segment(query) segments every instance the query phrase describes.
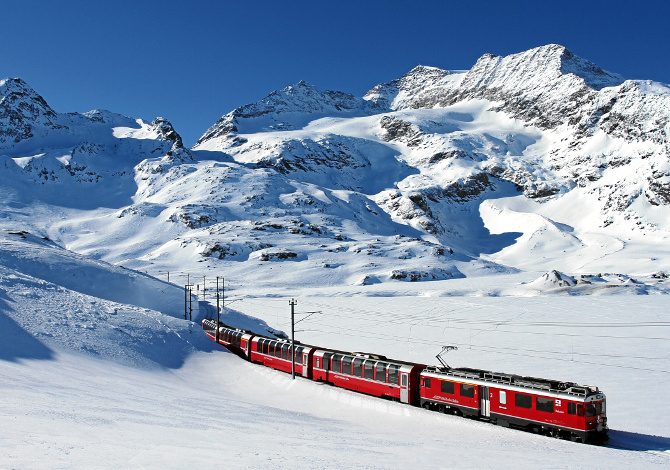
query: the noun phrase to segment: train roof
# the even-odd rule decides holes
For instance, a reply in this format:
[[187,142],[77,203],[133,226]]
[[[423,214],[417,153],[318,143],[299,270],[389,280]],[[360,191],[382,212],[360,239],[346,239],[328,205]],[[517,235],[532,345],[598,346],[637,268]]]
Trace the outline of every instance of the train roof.
[[[308,347],[314,349],[337,354],[381,361],[395,364],[413,366],[425,366],[422,364],[414,363],[406,361],[388,358],[384,356],[376,354],[361,352],[355,352],[345,351],[319,346],[307,344],[296,340],[295,342],[296,346]],[[279,342],[290,342],[289,338],[274,338],[256,333],[219,322],[219,326],[254,336],[259,338],[272,340]],[[216,327],[216,322],[213,320],[206,319],[202,322],[213,329]]]
[[481,369],[469,368],[459,368],[427,367],[424,372],[451,377],[458,379],[474,380],[493,384],[506,385],[533,390],[553,393],[566,394],[584,397],[595,394],[602,394],[598,387],[587,385],[580,385],[573,382],[569,382],[510,374],[489,371]]
[[[582,397],[586,397],[597,394],[602,394],[598,387],[587,385],[580,385],[576,383],[496,372],[480,369],[463,367],[457,368],[448,368],[433,366],[425,367],[424,372],[459,379],[470,380],[550,393],[564,394]],[[421,364],[389,358],[381,355],[366,353],[345,351],[302,343],[298,341],[294,341],[297,346],[307,347],[331,353],[376,360],[408,366],[424,366]],[[274,338],[266,336],[219,322],[219,326],[260,338],[281,342],[289,342],[288,338]],[[216,321],[207,319],[202,322],[213,329],[217,326]]]

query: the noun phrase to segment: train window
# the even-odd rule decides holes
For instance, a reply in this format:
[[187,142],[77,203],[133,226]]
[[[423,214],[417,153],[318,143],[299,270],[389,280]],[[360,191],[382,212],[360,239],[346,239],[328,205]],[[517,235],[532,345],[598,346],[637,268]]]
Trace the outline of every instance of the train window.
[[368,360],[366,360],[364,366],[364,377],[367,379],[373,380],[374,378],[374,365],[375,365],[374,361]]
[[406,387],[407,385],[407,374],[403,373],[402,375],[401,373],[401,386]]
[[584,416],[584,405],[580,404],[578,405],[577,406],[577,415],[580,416]]
[[302,363],[302,359],[303,347],[299,346],[295,348],[295,359],[296,363]]
[[382,382],[386,382],[386,368],[387,364],[382,362],[378,362],[376,366],[375,379],[376,380]]
[[260,338],[256,343],[255,347],[255,351],[257,352],[261,352],[262,350],[262,341]]
[[332,370],[335,372],[341,372],[341,364],[342,356],[338,354],[334,354],[332,360]]
[[452,382],[445,381],[441,382],[441,392],[443,393],[454,394],[455,392],[455,387],[453,382]]
[[424,378],[423,381],[423,387],[427,388],[431,388],[431,379],[429,378]]
[[342,373],[345,374],[351,375],[351,366],[353,359],[352,357],[344,357],[342,361]]
[[598,408],[600,408],[598,405],[600,404],[598,403],[595,404],[591,403],[586,405],[586,417],[595,416],[600,413],[599,412]]
[[332,355],[332,353],[324,353],[323,358],[323,369],[326,370],[330,370],[330,359]]
[[388,368],[388,383],[397,385],[398,383],[398,374],[399,366],[391,364]]
[[568,414],[575,415],[576,413],[576,404],[574,403],[568,402]]
[[289,344],[283,344],[282,347],[282,352],[281,356],[283,359],[290,360],[290,356],[291,348]]
[[517,393],[516,392],[515,399],[515,405],[518,407],[527,408],[531,408],[532,406],[532,400],[531,396],[523,394]]
[[506,405],[506,391],[501,391],[503,390],[499,391],[499,404],[502,405]]
[[460,394],[462,397],[466,397],[473,398],[475,394],[475,387],[472,385],[464,384],[460,384]]
[[282,358],[282,350],[284,345],[280,343],[276,343],[275,346],[275,357],[280,358]]
[[316,357],[318,358],[315,358],[315,367],[320,369],[321,368],[320,365],[320,358]]
[[554,410],[554,401],[555,400],[541,397],[536,397],[536,409],[540,411],[549,412],[553,412]]
[[359,358],[355,358],[353,362],[353,375],[358,377],[362,376],[362,373],[363,359]]

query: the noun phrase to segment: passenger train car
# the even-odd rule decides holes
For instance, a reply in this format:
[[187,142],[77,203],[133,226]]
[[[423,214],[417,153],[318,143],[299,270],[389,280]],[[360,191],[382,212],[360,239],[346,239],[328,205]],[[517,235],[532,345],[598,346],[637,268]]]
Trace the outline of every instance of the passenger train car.
[[[434,367],[391,359],[377,355],[335,350],[296,342],[294,358],[292,358],[290,341],[283,339],[269,338],[219,323],[219,343],[238,355],[252,362],[290,373],[295,359],[295,374],[305,378],[373,396],[392,400],[432,410],[485,420],[499,425],[530,430],[552,436],[582,442],[603,442],[607,440],[606,397],[597,387],[579,385],[574,383],[497,373],[479,369]],[[203,320],[202,325],[206,335],[216,342],[216,321]]]

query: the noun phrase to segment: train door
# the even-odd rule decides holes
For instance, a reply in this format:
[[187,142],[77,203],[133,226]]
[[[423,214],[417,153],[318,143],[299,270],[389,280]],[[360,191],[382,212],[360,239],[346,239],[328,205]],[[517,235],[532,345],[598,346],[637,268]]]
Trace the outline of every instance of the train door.
[[480,389],[480,410],[481,416],[486,417],[490,417],[490,398],[489,387],[481,386]]
[[403,403],[409,403],[408,377],[408,374],[404,372],[401,372],[400,377],[400,401]]
[[303,352],[302,355],[302,373],[303,377],[308,377],[308,369],[309,371],[308,363],[308,359],[309,353],[307,352]]

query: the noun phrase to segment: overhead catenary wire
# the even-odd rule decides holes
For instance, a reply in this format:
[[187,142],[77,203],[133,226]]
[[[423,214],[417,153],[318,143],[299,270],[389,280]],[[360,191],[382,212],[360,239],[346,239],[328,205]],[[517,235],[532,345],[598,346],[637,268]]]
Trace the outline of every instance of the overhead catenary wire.
[[[487,328],[477,328],[449,325],[447,328],[466,331],[470,330],[480,332],[499,332],[519,334],[524,334],[548,336],[560,336],[573,337],[596,338],[619,339],[638,339],[651,340],[670,341],[670,337],[627,336],[607,335],[582,334],[574,333],[549,332],[543,331],[538,332],[534,331],[503,330],[501,329],[492,330]],[[351,316],[328,312],[329,313],[323,314],[327,317],[334,317],[351,319]],[[447,321],[436,323],[430,322],[420,325],[425,327],[436,326],[443,327]],[[416,325],[416,323],[410,322],[401,322],[385,321],[384,324],[409,325]],[[502,321],[498,322],[506,326],[509,324]]]
[[[493,346],[480,344],[464,343],[455,343],[461,346],[469,346],[494,350],[506,350],[539,353],[564,355],[567,351],[561,351],[537,349],[500,346]],[[624,355],[578,352],[574,352],[571,354],[582,356],[591,356],[617,358],[626,358],[650,360],[657,360],[670,361],[670,357],[658,357],[642,356]],[[443,341],[430,340],[413,338],[414,342],[418,344],[431,344],[442,345]],[[363,333],[375,335],[380,339],[399,339],[394,335],[379,333],[371,333],[364,330]],[[319,326],[329,328],[338,329],[342,330],[343,328],[337,325],[323,324],[319,324]],[[345,330],[357,332],[363,330],[357,329],[344,328]]]
[[[457,323],[462,324],[482,324],[486,325],[491,324],[503,323],[508,326],[530,326],[551,327],[596,328],[614,328],[623,327],[627,328],[636,327],[670,327],[670,321],[642,322],[572,322],[546,321],[531,321],[523,322],[498,319],[477,319],[458,317],[448,317],[444,316],[443,322]],[[314,306],[325,308],[330,308],[347,311],[355,313],[356,317],[367,316],[379,317],[381,315],[389,315],[389,312],[378,312],[361,309],[354,309],[343,306],[333,306],[326,303],[311,302]],[[426,318],[422,315],[416,316],[411,316],[400,314],[393,314],[392,316],[403,318]],[[396,320],[388,320],[384,323],[403,323]]]
[[[582,334],[541,331],[519,331],[484,328],[479,329],[466,326],[451,325],[452,322],[462,325],[472,324],[506,326],[540,326],[565,327],[575,325],[583,328],[585,323],[567,322],[541,322],[537,321],[525,322],[517,322],[502,320],[475,320],[463,318],[446,318],[441,321],[424,323],[420,320],[426,316],[417,316],[417,321],[406,321],[390,320],[383,323],[405,324],[415,326],[427,326],[438,324],[442,326],[446,323],[449,329],[467,330],[483,332],[501,332],[515,334],[524,334],[573,337],[658,340],[662,341],[670,339],[663,337],[628,336]],[[543,359],[574,362],[574,359],[568,359],[564,357],[540,356],[536,354],[565,355],[567,351],[559,351],[474,344],[470,343],[454,343],[463,346],[467,346],[472,349],[497,354],[531,357]],[[312,332],[386,340],[398,340],[398,336],[379,333],[371,334],[359,328],[348,328],[341,325],[334,325],[319,323],[318,326],[333,329],[327,330],[309,327],[298,331],[303,332]],[[670,326],[670,322],[593,322],[589,324],[593,327],[610,328],[626,327],[633,328],[638,326],[657,327],[663,327]],[[668,361],[669,357],[660,357],[579,352],[572,352],[572,356]],[[363,321],[379,320],[379,316],[389,313],[374,312],[370,310],[356,309],[338,306],[337,309],[355,313],[357,321],[363,317]],[[580,363],[664,373],[670,373],[668,370],[580,360]],[[435,341],[408,337],[407,341],[415,344],[434,345],[442,345],[443,341]],[[352,316],[328,312],[325,316],[352,319]],[[330,304],[307,301],[313,305],[329,308]],[[393,316],[400,317],[399,313]]]
[[[478,346],[474,345],[471,349],[489,352],[494,354],[515,355],[513,356],[529,357],[566,362],[577,362],[570,359],[555,357],[550,357],[524,354],[507,351],[489,351]],[[588,361],[578,361],[583,364],[596,365],[610,367],[646,371],[653,372],[666,373],[670,374],[670,370],[645,368],[616,364],[612,364]],[[327,330],[313,329],[309,331],[338,335],[361,337],[376,339],[389,339],[374,336],[356,333],[357,334],[352,334],[341,332],[337,333]],[[412,341],[417,344],[423,344],[438,345],[442,343],[434,341],[417,340]],[[467,343],[456,343],[456,345],[467,346]]]

